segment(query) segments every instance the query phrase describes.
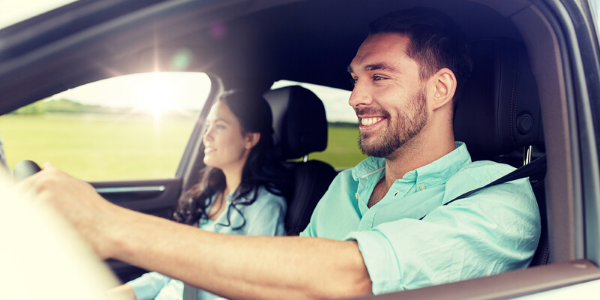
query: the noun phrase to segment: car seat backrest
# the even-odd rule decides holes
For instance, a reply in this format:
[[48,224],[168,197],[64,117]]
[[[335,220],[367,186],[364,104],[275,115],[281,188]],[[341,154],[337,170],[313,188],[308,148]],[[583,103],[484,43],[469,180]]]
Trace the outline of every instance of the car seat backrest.
[[[285,161],[303,157],[312,152],[325,150],[327,143],[328,126],[323,102],[314,93],[300,86],[291,86],[269,91],[263,95],[271,107],[273,115],[274,138],[276,151],[281,159]],[[288,197],[288,209],[286,219],[286,227],[288,235],[298,235],[308,224],[313,211],[316,205],[337,173],[329,164],[316,160],[285,162],[294,182],[293,192]]]
[[[509,38],[487,38],[473,41],[470,45],[473,62],[473,71],[465,86],[463,94],[455,105],[454,130],[456,139],[465,142],[474,160],[485,159],[494,159],[498,156],[533,145],[543,145],[543,133],[540,104],[536,81],[530,67],[526,49],[521,43]],[[542,236],[531,265],[548,264],[547,214],[546,210],[543,178],[535,178],[532,182],[542,221]]]
[[532,145],[538,145],[543,144],[543,135],[538,91],[534,76],[529,65],[529,60],[524,46],[516,41],[506,38],[488,38],[471,42],[471,54],[473,61],[473,71],[471,77],[467,80],[462,97],[458,101],[455,108],[454,125],[455,138],[466,143],[468,150],[475,159],[487,159]]

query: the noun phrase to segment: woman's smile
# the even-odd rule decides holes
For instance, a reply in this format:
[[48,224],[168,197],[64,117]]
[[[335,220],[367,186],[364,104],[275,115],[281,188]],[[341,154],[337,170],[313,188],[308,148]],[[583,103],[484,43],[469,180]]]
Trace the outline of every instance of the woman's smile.
[[208,146],[205,146],[204,153],[205,155],[216,151],[216,148]]

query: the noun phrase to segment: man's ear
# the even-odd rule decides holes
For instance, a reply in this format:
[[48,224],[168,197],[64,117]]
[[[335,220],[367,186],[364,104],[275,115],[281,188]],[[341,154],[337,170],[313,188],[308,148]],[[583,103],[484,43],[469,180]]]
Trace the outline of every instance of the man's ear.
[[248,133],[247,132],[246,137],[245,149],[249,150],[252,148],[259,142],[261,135],[260,133]]
[[450,69],[446,68],[442,68],[431,77],[429,81],[430,85],[428,89],[432,94],[430,99],[434,100],[431,103],[431,109],[434,110],[444,106],[449,103],[451,104],[456,90],[457,82],[456,78],[454,74]]

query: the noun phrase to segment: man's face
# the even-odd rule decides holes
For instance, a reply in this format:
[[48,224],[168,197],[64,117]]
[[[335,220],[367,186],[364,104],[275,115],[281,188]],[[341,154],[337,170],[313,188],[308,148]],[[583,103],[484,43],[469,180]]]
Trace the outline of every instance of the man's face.
[[397,149],[409,142],[420,133],[427,123],[428,115],[426,99],[425,83],[420,80],[418,63],[406,55],[406,48],[409,43],[409,38],[396,34],[378,34],[367,38],[359,48],[355,57],[351,63],[349,70],[355,84],[349,103],[354,108],[359,120],[360,136],[359,145],[364,154],[377,157],[391,158]]

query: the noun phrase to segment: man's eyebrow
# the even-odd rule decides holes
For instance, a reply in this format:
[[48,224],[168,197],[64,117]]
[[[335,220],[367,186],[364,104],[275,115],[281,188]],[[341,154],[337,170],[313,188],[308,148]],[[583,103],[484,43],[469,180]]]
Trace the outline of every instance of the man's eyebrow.
[[[368,71],[379,70],[384,70],[394,72],[399,72],[398,69],[391,65],[387,63],[377,63],[373,64],[365,65],[364,70]],[[350,74],[354,72],[352,67],[348,65],[347,70]]]
[[373,64],[365,65],[364,70],[372,71],[375,70],[383,70],[395,72],[398,72],[398,70],[393,66],[389,64],[385,63],[377,63]]

